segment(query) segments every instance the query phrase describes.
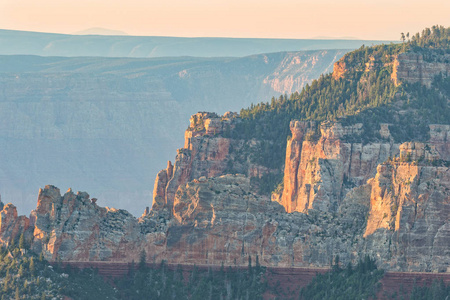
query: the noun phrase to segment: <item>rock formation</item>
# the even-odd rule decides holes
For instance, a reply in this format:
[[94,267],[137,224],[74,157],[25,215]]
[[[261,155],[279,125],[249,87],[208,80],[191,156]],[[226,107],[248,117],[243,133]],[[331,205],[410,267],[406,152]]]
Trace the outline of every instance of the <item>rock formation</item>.
[[309,122],[291,121],[290,127],[292,136],[287,145],[284,180],[284,190],[280,202],[285,208],[287,212],[297,211],[306,213],[310,209],[315,209],[332,212],[336,211],[342,200],[351,188],[362,184],[375,175],[377,165],[383,162],[390,156],[394,156],[398,151],[398,146],[388,141],[384,143],[373,143],[367,144],[346,142],[347,136],[362,135],[362,123],[350,126],[343,126],[339,123],[325,123],[320,125],[320,137],[315,136],[315,124]]
[[[235,156],[239,153],[238,149],[246,147],[250,149],[257,147],[258,142],[254,141],[246,141],[223,137],[222,133],[231,130],[239,120],[236,119],[237,113],[226,112],[222,118],[213,113],[202,112],[194,115],[190,118],[190,125],[185,133],[185,141],[184,148],[178,149],[174,165],[169,161],[167,169],[160,171],[157,176],[155,183],[153,203],[153,209],[157,210],[164,207],[172,211],[175,194],[179,188],[191,181],[202,177],[209,178],[227,174],[231,172],[245,174],[251,176],[259,176],[268,172],[267,168],[249,162],[248,156],[240,164]],[[233,153],[230,149],[234,149]]]
[[[435,51],[431,50],[426,53],[418,53],[410,51],[396,55],[391,57],[392,62],[385,64],[393,67],[392,68],[391,78],[397,86],[402,82],[417,83],[430,87],[435,76],[439,75],[448,76],[450,73],[450,65],[448,62],[450,58],[450,54],[443,54],[437,50]],[[350,70],[359,68],[359,66],[353,66],[348,64],[344,58],[334,63],[333,74],[333,78],[336,79],[345,78],[345,76]],[[365,68],[365,72],[372,70],[377,64],[381,64],[381,62],[376,60],[373,56],[369,56],[369,62],[366,63]]]
[[[294,121],[291,125],[292,137],[288,144],[286,159],[285,190],[280,204],[254,192],[246,175],[218,175],[200,167],[212,153],[220,159],[208,163],[221,165],[228,156],[213,150],[220,148],[219,143],[212,144],[215,148],[199,148],[198,145],[209,145],[220,136],[193,133],[188,144],[191,149],[180,149],[174,167],[170,162],[167,169],[159,173],[156,180],[155,202],[152,210],[137,219],[125,211],[99,207],[87,193],[74,193],[70,190],[62,196],[55,186],[47,186],[39,192],[38,203],[30,218],[18,217],[13,205],[7,204],[1,212],[0,239],[6,244],[21,232],[30,232],[31,249],[38,253],[42,251],[47,259],[54,260],[59,258],[65,261],[137,261],[141,252],[145,251],[150,262],[164,259],[172,263],[246,265],[248,256],[257,256],[263,265],[286,267],[294,266],[309,267],[328,266],[335,255],[339,255],[342,263],[355,262],[366,254],[377,257],[380,265],[388,270],[411,271],[448,271],[450,260],[447,247],[449,243],[450,181],[448,158],[441,149],[448,149],[434,133],[434,143],[405,143],[397,147],[398,155],[376,166],[379,160],[395,151],[390,144],[363,145],[345,142],[345,135],[360,130],[358,125],[350,128],[337,124],[320,124],[320,138],[314,137],[316,124]],[[307,184],[313,185],[310,195],[311,205],[299,206],[303,202],[302,194]],[[285,197],[292,197],[294,205],[289,208]],[[303,168],[312,172],[313,176],[301,173]],[[192,155],[205,161],[192,161]],[[298,207],[306,208],[303,213],[296,211]],[[198,130],[206,132],[206,128],[199,126]],[[318,159],[312,161],[314,154]]]
[[53,186],[47,186],[39,191],[37,208],[31,213],[30,218],[34,224],[34,241],[31,248],[38,253],[42,252],[50,260],[60,259],[66,261],[101,261],[105,260],[126,261],[138,258],[142,242],[138,237],[140,232],[137,220],[127,211],[99,207],[90,199],[88,194],[79,192],[75,195],[70,188],[62,197],[59,189]]
[[427,54],[424,59],[424,54],[408,52],[397,55],[399,56],[395,58],[392,78],[397,85],[402,81],[405,81],[413,83],[417,82],[426,86],[430,87],[434,77],[441,74],[447,76],[450,72],[450,65],[448,62],[450,55],[446,54],[446,55],[437,54],[432,52]]
[[22,216],[18,216],[16,207],[13,204],[9,203],[5,205],[0,201],[0,208],[3,208],[0,212],[0,242],[5,245],[10,245],[11,243],[15,243],[19,241],[19,236],[23,233],[26,237],[27,240],[31,239],[29,230],[30,226],[30,221],[28,217]]
[[[450,125],[429,125],[429,140],[395,143],[390,131],[390,124],[382,123],[371,129],[377,134],[368,142],[361,142],[368,129],[360,123],[349,125],[339,122],[290,121],[291,137],[287,142],[283,189],[271,199],[266,195],[259,195],[251,185],[251,177],[259,177],[274,171],[252,161],[250,157],[263,142],[255,139],[246,140],[235,138],[230,133],[241,121],[236,114],[227,113],[223,116],[202,112],[192,116],[185,137],[184,147],[178,150],[174,165],[169,160],[167,168],[157,174],[154,186],[153,207],[137,219],[126,211],[100,207],[87,193],[67,191],[63,196],[55,186],[47,186],[39,192],[37,207],[28,218],[19,216],[13,204],[5,205],[0,213],[0,241],[8,245],[22,233],[26,236],[33,251],[42,253],[50,260],[61,259],[67,261],[137,261],[144,250],[149,261],[157,262],[164,259],[171,263],[245,265],[249,256],[257,256],[262,265],[285,267],[327,267],[337,254],[342,264],[355,263],[366,254],[376,258],[379,265],[388,270],[450,272],[450,254],[448,248],[450,241]],[[407,61],[400,55],[396,63],[396,80],[416,80]],[[351,66],[336,64],[336,76],[341,79]],[[365,68],[370,70],[377,62],[369,61]],[[428,77],[423,75],[419,81],[425,84]]]
[[[368,182],[371,187],[370,210],[364,236],[367,240],[370,253],[380,255],[387,268],[407,269],[417,271],[450,272],[450,267],[448,247],[450,243],[450,173],[448,161],[443,161],[434,155],[431,145],[416,144],[413,150],[409,150],[406,155],[379,165],[377,169],[377,175]],[[411,148],[411,144],[405,145],[401,148]]]

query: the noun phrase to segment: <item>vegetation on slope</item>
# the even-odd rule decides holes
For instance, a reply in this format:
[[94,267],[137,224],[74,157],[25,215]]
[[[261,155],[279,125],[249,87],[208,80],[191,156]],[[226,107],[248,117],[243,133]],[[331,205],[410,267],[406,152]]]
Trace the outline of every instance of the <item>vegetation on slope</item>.
[[396,142],[402,142],[410,140],[426,140],[428,136],[428,123],[448,124],[450,119],[450,111],[448,103],[448,97],[450,89],[450,79],[442,76],[435,79],[431,89],[417,84],[403,84],[396,86],[391,78],[395,57],[401,53],[411,51],[421,53],[428,59],[437,59],[437,54],[450,52],[450,29],[433,25],[432,29],[426,29],[420,34],[414,35],[411,40],[403,43],[368,47],[363,46],[359,49],[346,54],[339,62],[343,74],[327,74],[314,81],[300,92],[289,96],[283,95],[278,99],[272,98],[271,102],[257,104],[240,111],[241,122],[226,136],[247,140],[255,138],[262,141],[259,151],[252,155],[252,161],[267,167],[279,170],[278,174],[268,175],[260,180],[261,192],[272,191],[281,180],[281,170],[284,160],[286,141],[289,135],[289,124],[292,119],[316,121],[337,120],[347,125],[362,122],[364,126],[364,135],[352,138],[356,141],[365,143],[382,139],[378,133],[381,123],[391,123],[390,130]]
[[263,294],[266,290],[265,268],[260,266],[257,258],[256,266],[252,266],[250,257],[248,268],[244,270],[230,267],[226,268],[222,266],[220,270],[213,271],[212,269],[205,271],[200,270],[194,266],[193,270],[189,272],[183,272],[180,266],[175,270],[170,270],[164,262],[157,268],[150,268],[145,265],[145,255],[139,264],[138,269],[129,273],[127,276],[116,281],[115,284],[119,290],[121,299],[143,299],[143,294],[148,299],[196,299],[200,300],[207,299],[261,299]]
[[300,293],[300,299],[305,299],[312,300],[316,299],[324,300],[328,299],[336,300],[367,299],[371,298],[375,299],[380,285],[379,281],[383,277],[384,271],[377,268],[374,260],[367,256],[364,260],[360,260],[357,266],[353,268],[350,264],[344,269],[339,268],[339,260],[336,261],[331,271],[324,274],[318,274],[309,285],[302,289]]
[[[157,267],[150,267],[145,264],[145,254],[136,267],[131,267],[128,274],[114,280],[100,277],[95,270],[88,268],[80,271],[61,264],[50,265],[42,256],[36,256],[22,247],[0,248],[0,299],[63,299],[67,297],[74,299],[165,299],[260,299],[268,295],[277,299],[338,299],[368,299],[377,294],[384,272],[376,267],[374,260],[367,257],[355,267],[349,265],[344,269],[340,269],[338,260],[329,272],[317,275],[308,286],[302,289],[300,295],[289,291],[280,290],[280,285],[268,285],[266,268],[259,265],[258,257],[254,266],[250,257],[247,269],[222,266],[219,270],[194,268],[189,271],[179,266],[175,269],[169,268],[164,261]],[[411,290],[384,296],[392,299],[443,299],[450,294],[450,286],[437,281],[430,286],[416,286]]]
[[417,33],[411,37],[411,40],[407,42],[412,48],[413,51],[421,51],[434,50],[438,50],[440,54],[446,53],[450,53],[450,28],[446,28],[442,26],[435,25],[431,28],[425,28],[421,34]]
[[23,247],[12,247],[6,248],[2,247],[0,250],[0,296],[2,300],[7,299],[62,299],[65,295],[75,299],[117,299],[115,296],[115,290],[91,269],[85,269],[82,271],[64,269],[59,265],[52,266],[44,259],[42,255],[38,256],[26,251]]
[[349,300],[353,299],[357,300],[364,299],[407,299],[414,300],[443,299],[450,298],[450,285],[446,285],[442,280],[440,281],[435,280],[430,286],[422,286],[414,284],[412,290],[406,290],[400,286],[400,291],[391,294],[385,291],[380,291],[381,284],[380,280],[384,277],[384,271],[377,268],[374,260],[367,256],[354,267],[349,264],[345,269],[340,268],[339,261],[333,265],[332,270],[326,273],[317,275],[308,286],[301,289],[299,300],[305,299],[312,300],[317,299],[324,300],[329,299],[335,300],[342,299]]

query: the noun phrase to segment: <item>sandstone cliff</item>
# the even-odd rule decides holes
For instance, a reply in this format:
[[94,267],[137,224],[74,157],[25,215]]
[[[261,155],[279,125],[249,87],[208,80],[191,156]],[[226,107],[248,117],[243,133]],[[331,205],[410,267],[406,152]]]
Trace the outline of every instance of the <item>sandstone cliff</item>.
[[362,123],[350,126],[343,126],[339,123],[326,123],[320,124],[320,134],[315,132],[315,124],[308,122],[292,121],[290,125],[292,136],[287,145],[284,179],[284,190],[280,202],[285,208],[287,212],[297,211],[306,213],[309,209],[314,209],[331,212],[336,211],[348,191],[355,186],[359,186],[375,175],[377,165],[385,161],[389,156],[393,156],[398,153],[398,145],[389,141],[367,144],[346,142],[346,137],[363,134]]
[[433,150],[432,145],[417,143],[403,144],[400,157],[389,161],[378,166],[376,176],[368,182],[371,187],[370,206],[370,211],[364,236],[367,240],[367,249],[370,253],[379,255],[387,268],[407,269],[415,271],[432,271],[446,272],[450,271],[449,253],[448,246],[450,242],[450,179],[449,160],[444,160]]
[[248,141],[224,137],[222,133],[233,129],[235,125],[239,121],[236,114],[228,112],[222,117],[212,113],[203,113],[194,114],[190,119],[190,124],[185,133],[185,139],[184,148],[178,149],[174,164],[168,163],[168,168],[159,172],[155,181],[155,185],[153,200],[153,209],[157,210],[164,207],[172,212],[175,194],[180,187],[195,179],[214,177],[231,173],[237,173],[244,174],[250,177],[260,176],[270,171],[266,168],[257,164],[251,162],[249,157],[240,157],[242,153],[241,149],[246,149],[246,153],[251,153],[253,149],[258,147],[259,141],[253,140]]
[[[67,261],[138,261],[140,252],[145,251],[150,262],[164,260],[174,263],[246,265],[248,256],[258,256],[263,265],[288,267],[292,266],[313,267],[329,265],[334,256],[339,255],[342,263],[355,262],[366,253],[377,258],[380,265],[389,270],[414,271],[446,271],[450,263],[447,247],[449,241],[450,173],[447,162],[434,144],[408,143],[400,145],[399,156],[377,166],[373,179],[364,182],[372,169],[367,166],[374,156],[368,155],[368,160],[358,163],[356,169],[362,171],[351,173],[352,167],[334,167],[345,164],[343,142],[338,139],[345,132],[355,130],[335,125],[322,127],[322,136],[319,140],[303,141],[300,151],[291,151],[287,158],[294,157],[293,153],[313,153],[311,149],[321,150],[321,155],[334,155],[341,160],[329,170],[329,177],[324,177],[323,165],[316,163],[319,190],[334,191],[331,187],[321,187],[331,179],[348,174],[352,185],[344,184],[342,195],[325,193],[314,195],[312,206],[304,213],[297,212],[287,213],[283,206],[254,192],[246,175],[215,175],[209,177],[199,169],[194,170],[200,177],[191,179],[184,170],[193,163],[189,159],[179,171],[180,176],[176,177],[176,166],[171,165],[156,177],[159,184],[178,178],[170,205],[163,193],[152,211],[137,219],[125,211],[99,207],[87,193],[73,193],[70,189],[64,196],[54,186],[46,186],[39,194],[37,207],[28,218],[18,217],[12,205],[6,205],[1,213],[0,235],[4,244],[24,230],[30,233],[31,249],[43,253],[50,260],[61,259]],[[303,133],[315,127],[312,123],[292,122],[293,135],[291,141],[301,140]],[[199,140],[216,139],[216,136],[196,135]],[[330,209],[330,203],[336,203],[336,209]],[[157,194],[164,190],[158,188]]]
[[[203,112],[192,116],[185,137],[184,147],[178,150],[174,164],[169,162],[166,169],[159,172],[154,183],[153,208],[137,219],[125,211],[99,207],[87,193],[73,193],[70,189],[64,196],[54,186],[46,186],[39,194],[37,207],[28,218],[18,217],[13,205],[6,205],[0,213],[0,238],[6,245],[23,232],[29,236],[31,249],[43,253],[49,260],[60,258],[67,261],[136,261],[143,250],[152,262],[164,260],[174,263],[246,265],[248,256],[258,256],[262,265],[286,267],[315,267],[328,266],[337,254],[343,264],[354,263],[366,255],[376,258],[379,265],[388,270],[450,272],[450,221],[450,125],[425,123],[426,132],[418,136],[424,139],[399,144],[395,138],[392,124],[363,120],[365,124],[342,119],[332,122],[290,121],[291,136],[288,140],[285,156],[284,181],[271,201],[267,195],[259,195],[251,184],[250,177],[262,177],[277,171],[256,163],[254,158],[267,140],[245,137],[249,128],[268,129],[272,124],[255,127],[240,127],[244,134],[233,134],[233,130],[244,124],[244,118],[228,112],[225,116]],[[397,80],[413,81],[400,68],[414,69],[400,58],[381,65],[386,71],[395,64]],[[360,81],[374,79],[372,70],[383,62],[370,58],[366,64],[359,64],[359,71],[371,73]],[[409,118],[407,110],[419,109],[405,105],[405,110],[392,114],[396,127]],[[351,72],[354,65],[338,64],[335,76],[346,79],[346,72]],[[263,104],[259,108],[262,115],[272,106]],[[398,94],[399,103],[408,99]],[[391,86],[390,76],[384,76]],[[282,99],[289,104],[294,101]]]

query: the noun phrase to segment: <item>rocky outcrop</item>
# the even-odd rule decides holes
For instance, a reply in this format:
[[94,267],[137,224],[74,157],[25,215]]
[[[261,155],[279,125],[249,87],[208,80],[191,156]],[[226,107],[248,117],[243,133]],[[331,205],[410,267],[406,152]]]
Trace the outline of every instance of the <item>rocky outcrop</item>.
[[162,208],[166,205],[166,189],[169,179],[171,179],[173,175],[173,166],[172,164],[169,160],[168,163],[167,169],[161,170],[157,175],[155,181],[153,192],[153,202],[152,209],[154,210],[158,210]]
[[26,240],[30,239],[29,235],[30,219],[24,216],[18,216],[16,207],[13,204],[9,203],[5,205],[0,201],[0,208],[3,208],[0,212],[0,242],[4,245],[8,245],[19,242],[19,238],[21,234],[25,235]]
[[401,82],[419,83],[430,88],[435,76],[439,75],[448,76],[450,73],[450,65],[448,62],[450,59],[450,54],[444,54],[438,50],[434,51],[430,49],[422,53],[410,51],[397,55],[392,55],[389,62],[386,62],[386,58],[376,57],[372,55],[367,56],[365,64],[365,68],[361,68],[359,64],[353,65],[347,61],[347,56],[340,60],[334,63],[334,66],[332,75],[335,80],[345,78],[345,75],[351,70],[363,71],[367,73],[381,66],[392,67],[391,79],[396,85],[400,85]]
[[336,211],[348,191],[355,186],[359,186],[375,175],[377,165],[383,162],[390,156],[394,156],[398,151],[398,145],[388,142],[371,143],[367,144],[347,142],[345,141],[348,136],[360,136],[362,132],[362,124],[357,124],[350,126],[343,126],[339,123],[324,123],[319,126],[320,134],[316,132],[316,124],[309,122],[292,121],[290,125],[292,136],[287,145],[284,179],[284,190],[280,202],[288,212],[298,211],[307,213],[311,208],[331,212]]
[[450,201],[449,197],[450,187],[448,125],[431,125],[429,143],[410,142],[400,145],[394,144],[389,132],[389,125],[380,125],[380,142],[367,144],[353,142],[364,133],[361,123],[350,126],[329,122],[323,123],[292,121],[290,125],[292,136],[287,144],[284,189],[277,202],[256,193],[250,182],[250,175],[264,174],[270,170],[237,156],[248,156],[260,142],[255,140],[245,141],[231,138],[225,133],[239,122],[234,113],[223,116],[207,113],[200,113],[193,116],[186,134],[185,148],[179,149],[174,165],[170,161],[165,169],[158,173],[155,183],[153,208],[137,219],[126,211],[100,207],[87,193],[67,191],[63,196],[55,186],[47,186],[39,192],[38,203],[30,218],[18,217],[13,205],[6,205],[0,214],[0,238],[5,245],[22,232],[29,232],[30,248],[50,260],[77,261],[105,261],[124,262],[137,261],[144,250],[149,261],[158,262],[164,259],[170,263],[246,265],[250,256],[257,256],[262,265],[282,267],[327,267],[337,254],[342,263],[355,263],[366,253],[378,259],[378,264],[388,270],[411,271],[449,271],[450,261],[447,248],[450,240],[449,215]]
[[[450,55],[433,55],[432,51],[429,53],[423,54],[421,53],[410,52],[399,54],[394,61],[392,78],[397,85],[402,81],[413,83],[418,82],[430,88],[434,77],[440,74],[447,76],[450,72],[450,65],[448,62],[450,58]],[[427,57],[424,60],[424,55]]]
[[344,60],[340,60],[334,63],[333,73],[332,75],[335,80],[337,80],[341,78],[344,78],[345,74],[348,70],[347,69],[346,63]]
[[222,136],[224,133],[230,131],[238,121],[236,113],[227,112],[221,117],[214,113],[202,112],[194,115],[190,119],[190,125],[185,133],[185,141],[184,148],[178,149],[173,168],[170,161],[167,169],[159,172],[155,181],[154,196],[153,201],[154,209],[165,208],[172,212],[174,198],[178,188],[195,179],[216,177],[230,173],[239,173],[248,175],[250,177],[261,176],[271,171],[270,170],[249,161],[249,157],[245,157],[243,161],[236,158],[242,148],[248,149],[247,152],[251,152],[253,148],[258,147],[258,141],[245,141]]
[[[31,248],[36,252],[43,252],[47,259],[54,260],[60,258],[64,261],[138,261],[140,252],[145,251],[149,261],[158,262],[164,259],[171,263],[246,265],[249,256],[258,256],[262,265],[285,267],[327,267],[337,254],[342,263],[355,262],[367,254],[377,258],[379,265],[389,270],[414,271],[446,271],[450,263],[447,246],[449,242],[450,174],[447,162],[441,159],[435,160],[405,161],[404,156],[419,158],[428,151],[427,144],[402,144],[402,155],[379,166],[375,177],[366,184],[350,189],[342,199],[335,211],[309,209],[307,214],[297,212],[287,213],[281,205],[255,193],[250,185],[250,180],[245,175],[225,175],[208,178],[204,176],[180,185],[174,195],[172,211],[164,207],[153,210],[137,219],[125,211],[99,207],[87,193],[74,193],[70,190],[61,196],[59,189],[48,185],[39,194],[37,207],[30,216],[33,237]],[[12,207],[7,205],[1,213],[1,237],[4,242],[9,233],[2,228],[16,228],[19,220]],[[294,128],[302,128],[302,124],[297,124]]]
[[38,253],[43,252],[45,257],[50,260],[60,259],[66,261],[101,261],[105,260],[120,261],[130,261],[130,259],[138,259],[139,251],[142,247],[142,242],[138,237],[141,230],[137,220],[127,211],[100,207],[90,199],[88,194],[80,192],[76,194],[69,189],[62,197],[59,189],[53,186],[47,186],[39,191],[37,208],[32,212],[30,217],[34,222],[34,241],[31,249]]
[[368,242],[368,250],[372,253],[381,256],[383,263],[389,268],[406,269],[414,271],[433,271],[446,272],[450,271],[450,262],[448,248],[450,241],[450,173],[448,161],[443,161],[438,158],[430,145],[418,143],[406,143],[401,146],[402,151],[400,158],[389,161],[378,166],[376,177],[368,182],[371,187],[370,206],[370,211],[364,235]]

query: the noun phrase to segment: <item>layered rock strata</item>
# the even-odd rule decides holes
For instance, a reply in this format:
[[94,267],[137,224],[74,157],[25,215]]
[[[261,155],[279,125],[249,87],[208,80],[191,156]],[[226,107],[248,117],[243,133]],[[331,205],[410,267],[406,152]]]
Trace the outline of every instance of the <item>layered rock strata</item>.
[[236,157],[240,153],[239,149],[246,147],[250,153],[252,149],[258,147],[259,142],[252,140],[248,141],[240,140],[224,137],[223,133],[232,129],[239,120],[236,118],[237,114],[229,112],[221,117],[213,113],[202,112],[194,115],[190,118],[190,125],[186,131],[184,148],[178,149],[174,164],[168,163],[167,169],[162,170],[158,173],[155,181],[153,199],[153,210],[165,208],[172,213],[174,198],[178,188],[195,179],[203,178],[209,178],[232,173],[239,173],[247,175],[250,177],[260,176],[270,171],[264,167],[250,162],[248,156],[241,160]]
[[0,243],[7,246],[15,243],[19,242],[19,238],[21,234],[24,234],[26,240],[29,241],[31,240],[30,224],[30,219],[24,216],[18,216],[17,209],[13,204],[9,203],[5,205],[0,201],[0,209],[1,207],[0,216]]
[[332,212],[336,211],[348,191],[355,186],[359,186],[375,175],[377,165],[383,162],[389,157],[398,154],[399,145],[388,141],[369,144],[346,142],[346,136],[360,136],[363,132],[361,123],[350,126],[343,126],[339,123],[324,123],[319,126],[320,133],[315,133],[317,125],[311,122],[291,121],[290,126],[292,137],[287,144],[284,179],[284,189],[280,202],[285,208],[287,212],[297,211],[306,213],[311,209]]
[[430,88],[434,77],[441,74],[447,77],[450,73],[450,65],[448,62],[450,58],[449,54],[444,55],[440,54],[434,54],[433,51],[425,55],[428,56],[424,58],[424,54],[411,52],[399,54],[394,61],[393,68],[392,78],[397,85],[402,81],[414,83],[417,82]]
[[400,148],[400,157],[389,161],[378,166],[376,176],[367,183],[371,186],[370,211],[364,235],[368,241],[370,252],[380,254],[384,260],[389,262],[391,268],[406,268],[418,270],[446,272],[450,271],[449,257],[450,233],[450,178],[449,161],[440,156],[433,145],[421,143],[403,143]]
[[[377,258],[379,265],[389,270],[408,271],[450,271],[450,254],[447,247],[450,241],[449,213],[450,209],[450,173],[447,160],[443,160],[432,144],[406,143],[400,146],[400,155],[378,166],[374,178],[367,183],[351,189],[343,196],[336,210],[309,209],[307,214],[297,212],[287,213],[283,206],[253,192],[248,177],[242,175],[202,176],[179,185],[173,196],[173,205],[170,211],[165,207],[153,210],[137,219],[125,211],[99,207],[86,193],[74,193],[70,190],[63,195],[54,186],[46,186],[39,194],[37,207],[29,218],[17,216],[12,205],[6,205],[1,213],[0,235],[3,242],[16,238],[21,231],[32,232],[30,240],[31,249],[38,253],[42,251],[49,260],[61,259],[65,261],[137,261],[142,251],[146,252],[149,261],[157,262],[163,259],[173,263],[246,265],[249,256],[257,256],[263,265],[285,267],[313,267],[328,266],[334,257],[338,254],[342,263],[355,262],[366,254]],[[308,124],[294,123],[293,129],[307,129]],[[293,135],[293,140],[299,137],[300,130]]]
[[[401,82],[418,83],[430,87],[436,75],[448,76],[450,73],[450,65],[448,62],[450,59],[450,54],[442,54],[441,52],[431,50],[425,53],[418,53],[411,51],[392,56],[390,62],[386,63],[382,62],[378,57],[377,59],[373,56],[368,56],[369,60],[365,64],[364,72],[372,71],[377,65],[392,66],[392,72],[391,77],[394,83],[398,86]],[[357,65],[355,66],[347,63],[345,59],[342,59],[334,63],[332,77],[337,80],[345,77],[349,70],[361,68]]]

